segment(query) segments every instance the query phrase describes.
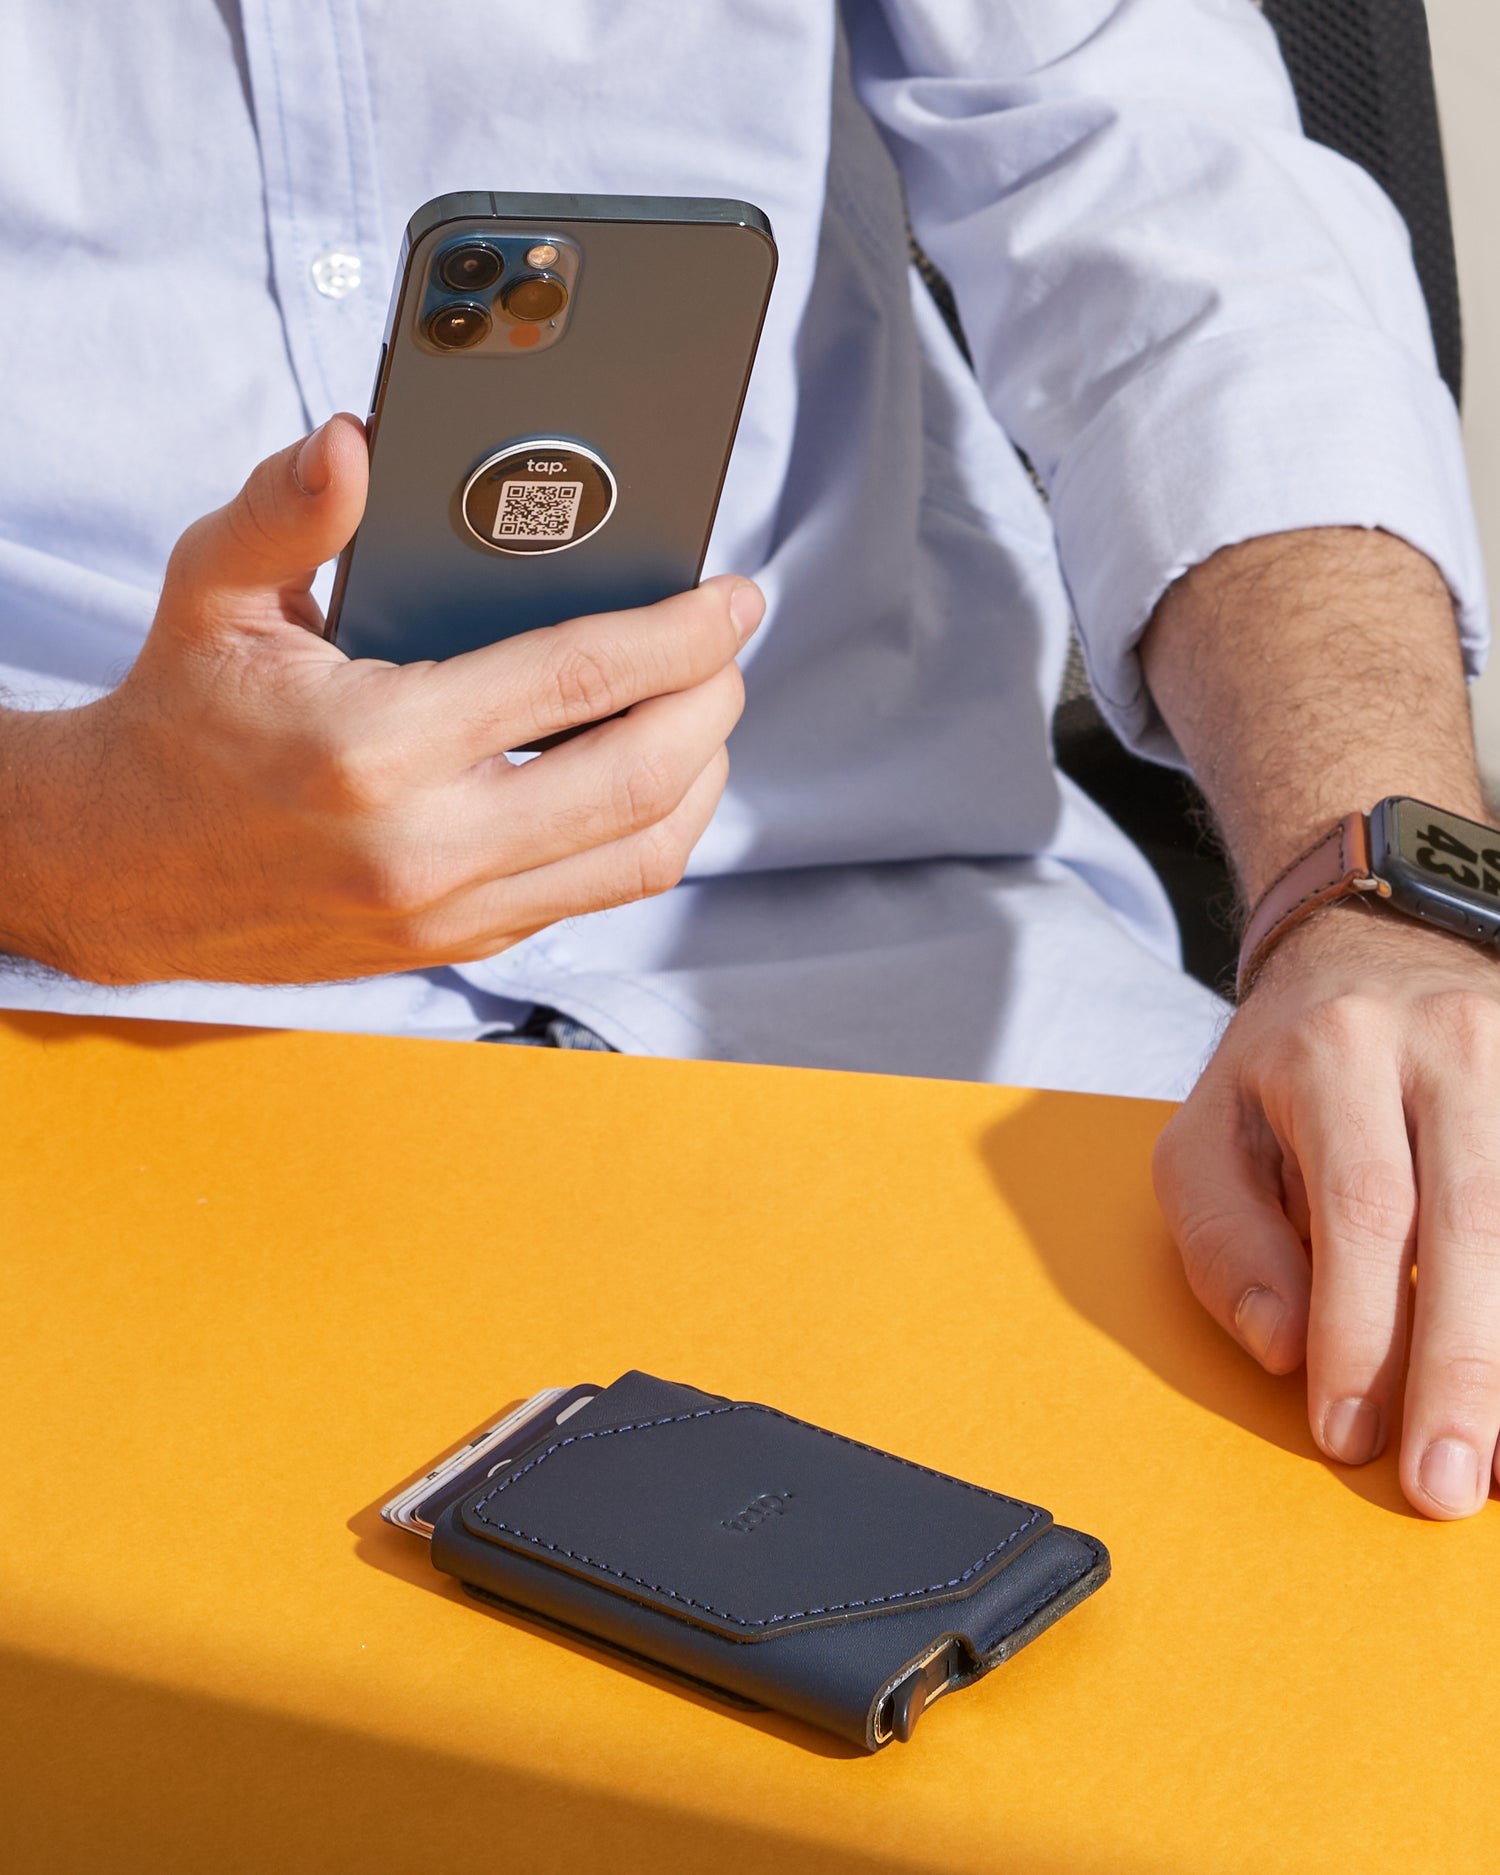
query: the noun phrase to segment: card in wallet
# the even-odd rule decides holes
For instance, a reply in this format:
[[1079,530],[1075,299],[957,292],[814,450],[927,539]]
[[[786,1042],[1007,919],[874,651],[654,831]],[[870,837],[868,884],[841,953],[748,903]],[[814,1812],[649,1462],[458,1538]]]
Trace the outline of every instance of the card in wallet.
[[873,1751],[909,1737],[924,1708],[943,1693],[968,1686],[1019,1650],[1108,1579],[1109,1554],[1096,1538],[1055,1524],[1046,1510],[911,1462],[775,1410],[630,1371],[440,1512],[432,1529],[432,1562],[480,1599],[615,1651],[738,1704],[777,1708]]

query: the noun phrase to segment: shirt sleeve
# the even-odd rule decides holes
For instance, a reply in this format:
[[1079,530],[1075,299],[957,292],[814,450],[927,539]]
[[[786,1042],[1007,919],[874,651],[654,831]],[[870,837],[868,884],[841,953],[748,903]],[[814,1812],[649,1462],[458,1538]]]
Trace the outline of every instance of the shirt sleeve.
[[1385,529],[1433,559],[1452,591],[1468,671],[1478,671],[1488,637],[1484,581],[1455,407],[1440,377],[1404,221],[1364,170],[1305,138],[1274,34],[1250,0],[860,0],[845,8],[854,83],[903,171],[915,233],[953,286],[978,373],[997,418],[1034,464],[1050,495],[1059,553],[1099,705],[1130,746],[1164,761],[1182,760],[1145,687],[1136,646],[1158,598],[1176,577],[1223,546],[1265,534],[1326,524]]

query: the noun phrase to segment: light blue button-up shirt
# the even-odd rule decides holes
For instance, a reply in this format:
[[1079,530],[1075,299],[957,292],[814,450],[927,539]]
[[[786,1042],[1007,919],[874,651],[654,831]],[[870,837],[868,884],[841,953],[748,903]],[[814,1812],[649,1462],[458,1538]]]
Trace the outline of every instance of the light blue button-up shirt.
[[[1048,729],[1073,619],[1102,705],[1136,747],[1174,753],[1141,679],[1135,644],[1162,590],[1221,544],[1316,523],[1382,526],[1426,551],[1449,579],[1471,664],[1483,640],[1484,594],[1453,406],[1440,381],[1400,219],[1364,174],[1302,139],[1272,35],[1249,0],[559,0],[527,8],[486,0],[190,0],[128,8],[109,0],[14,0],[0,14],[0,681],[21,702],[79,701],[118,680],[146,633],[167,553],[184,525],[231,494],[254,463],[336,409],[364,410],[402,227],[416,206],[447,189],[595,191],[749,197],[770,215],[782,261],[708,564],[756,575],[769,595],[768,621],[743,658],[748,695],[727,795],[680,888],[658,900],[562,924],[481,965],[296,991],[178,983],[123,992],[0,972],[0,1000],[14,1005],[462,1036],[505,1023],[520,1003],[557,1004],[624,1049],[1163,1094],[1183,1091],[1211,1043],[1222,1007],[1178,970],[1171,918],[1150,870],[1050,762]],[[908,263],[906,207],[920,238],[954,284],[976,362],[967,368]],[[1051,497],[1044,505],[1014,448],[1024,448]]]

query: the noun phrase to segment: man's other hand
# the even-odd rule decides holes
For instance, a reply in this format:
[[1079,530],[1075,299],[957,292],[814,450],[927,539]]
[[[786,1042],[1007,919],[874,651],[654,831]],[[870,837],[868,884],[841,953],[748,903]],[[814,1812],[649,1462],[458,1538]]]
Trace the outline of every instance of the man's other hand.
[[[352,536],[364,506],[368,453],[358,420],[342,415],[259,467],[233,502],[188,528],[172,555],[155,620],[137,662],[115,692],[79,710],[0,714],[0,947],[83,978],[113,984],[184,978],[279,984],[342,979],[483,958],[557,920],[664,891],[678,880],[727,779],[726,740],[743,706],[735,655],[759,622],[764,602],[753,583],[726,575],[653,607],[574,620],[441,662],[398,666],[348,658],[324,639],[311,578]],[[597,726],[518,765],[505,751],[588,722]]]
[[[1193,1094],[1162,1135],[1154,1165],[1157,1190],[1195,1293],[1214,1317],[1270,1372],[1288,1373],[1306,1357],[1310,1427],[1323,1451],[1336,1460],[1358,1465],[1376,1456],[1399,1429],[1402,1488],[1413,1505],[1434,1518],[1464,1518],[1485,1501],[1500,1438],[1500,959],[1381,911],[1346,905],[1329,908],[1289,934],[1272,954]],[[1395,1396],[1406,1360],[1408,1300],[1414,1298],[1404,1413],[1393,1427]]]

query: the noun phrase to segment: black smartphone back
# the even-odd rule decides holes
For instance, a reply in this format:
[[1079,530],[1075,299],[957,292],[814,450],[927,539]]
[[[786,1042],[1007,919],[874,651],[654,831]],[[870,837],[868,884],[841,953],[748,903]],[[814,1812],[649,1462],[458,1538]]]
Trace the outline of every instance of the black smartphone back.
[[651,603],[697,584],[777,262],[768,220],[749,203],[711,199],[466,193],[439,197],[416,213],[407,230],[371,405],[371,490],[361,527],[340,561],[329,617],[329,632],[349,654],[401,662],[445,657],[577,615]]

